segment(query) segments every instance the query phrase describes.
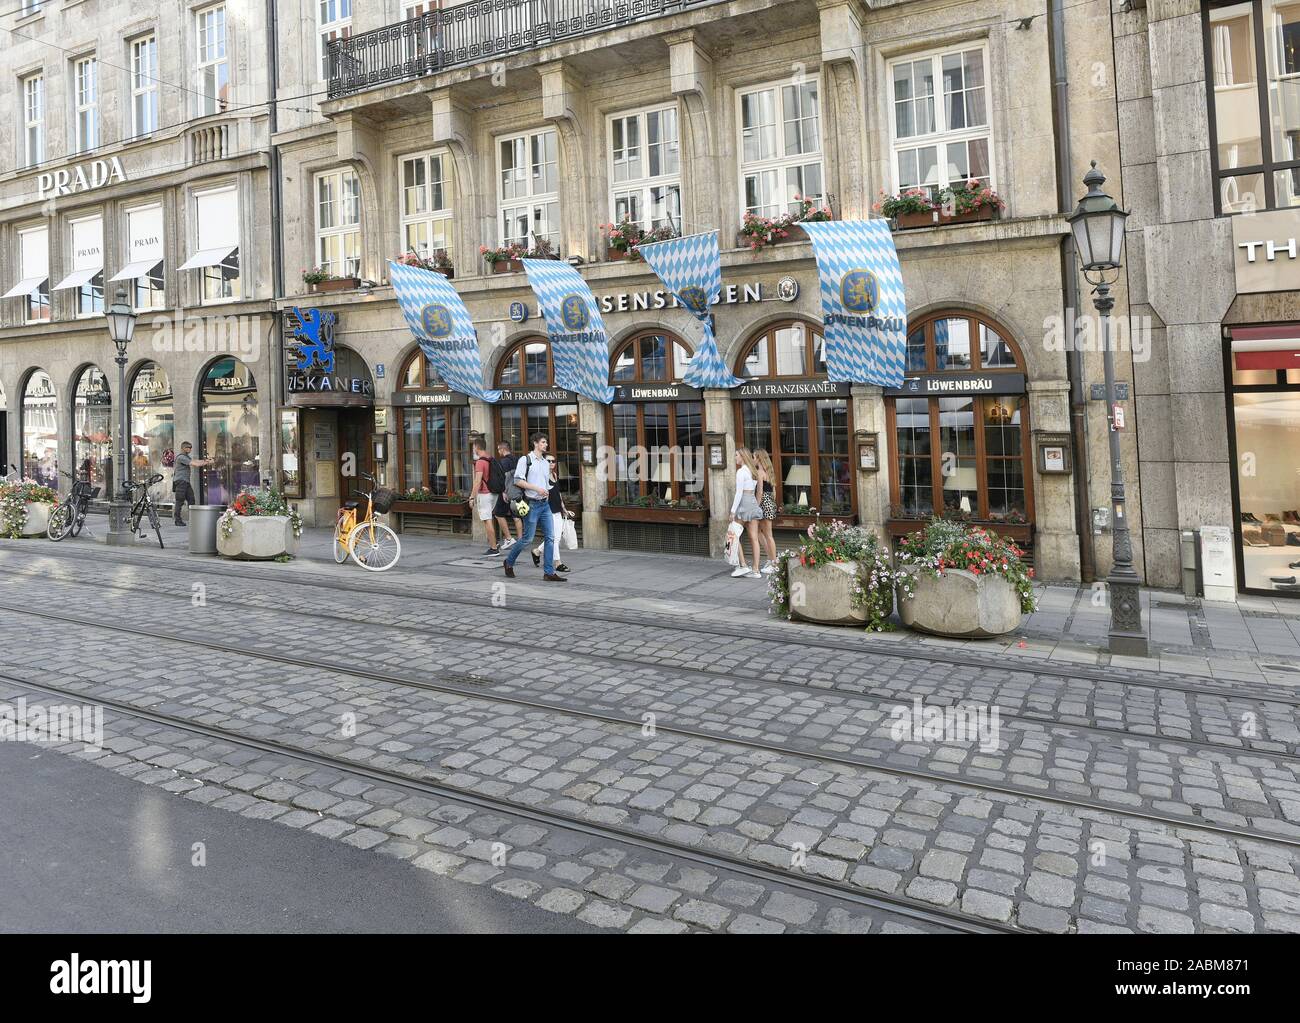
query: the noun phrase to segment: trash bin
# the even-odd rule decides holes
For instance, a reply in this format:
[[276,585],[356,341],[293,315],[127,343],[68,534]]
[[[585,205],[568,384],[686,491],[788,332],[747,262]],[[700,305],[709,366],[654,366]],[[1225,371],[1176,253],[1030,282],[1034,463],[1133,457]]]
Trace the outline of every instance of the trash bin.
[[212,556],[217,554],[217,532],[219,518],[228,506],[224,505],[191,505],[189,509],[189,550],[191,554]]

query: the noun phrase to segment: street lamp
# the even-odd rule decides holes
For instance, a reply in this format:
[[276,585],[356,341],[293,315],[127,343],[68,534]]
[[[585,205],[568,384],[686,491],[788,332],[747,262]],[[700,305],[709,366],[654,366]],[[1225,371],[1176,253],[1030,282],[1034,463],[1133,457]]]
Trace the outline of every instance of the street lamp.
[[1109,648],[1112,655],[1147,656],[1148,644],[1142,622],[1138,576],[1133,567],[1131,538],[1125,506],[1125,488],[1119,436],[1115,421],[1117,407],[1114,356],[1109,335],[1109,316],[1115,304],[1109,289],[1119,275],[1127,212],[1119,208],[1113,198],[1101,191],[1105,179],[1094,160],[1083,180],[1088,190],[1069,219],[1085,278],[1094,288],[1094,304],[1099,314],[1106,394],[1111,472],[1113,563],[1107,582],[1111,608]]
[[109,335],[116,348],[115,360],[118,367],[118,389],[120,413],[118,428],[117,459],[117,478],[119,485],[115,493],[110,495],[110,521],[106,542],[111,545],[133,545],[136,539],[129,522],[131,505],[130,493],[126,485],[130,479],[128,449],[130,443],[129,420],[129,403],[126,391],[126,368],[128,360],[127,350],[133,338],[137,317],[127,298],[126,288],[119,286],[114,304],[105,311]]

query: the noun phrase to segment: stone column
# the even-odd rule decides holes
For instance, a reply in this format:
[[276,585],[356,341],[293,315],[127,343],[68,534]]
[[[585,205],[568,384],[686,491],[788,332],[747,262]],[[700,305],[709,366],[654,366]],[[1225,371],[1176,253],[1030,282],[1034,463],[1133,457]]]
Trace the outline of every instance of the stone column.
[[[474,143],[473,113],[456,102],[450,88],[442,88],[431,93],[431,141],[446,147],[451,156],[454,167],[453,184],[457,214],[454,220],[451,257],[458,276],[481,273],[483,269],[478,250],[480,243],[495,244],[496,234],[492,201],[486,198],[476,173],[480,166],[480,155]],[[492,182],[492,173],[489,169],[487,181]]]
[[697,233],[717,228],[722,203],[715,138],[718,127],[713,106],[714,84],[713,65],[710,56],[698,43],[693,29],[664,36],[669,48],[671,87],[679,101],[682,118],[679,134],[682,143],[683,205],[681,230],[683,234]]
[[864,109],[866,76],[861,65],[865,44],[860,0],[818,0],[824,96],[822,100],[824,119],[822,140],[825,153],[826,191],[836,197],[835,215],[841,219],[862,219],[868,216],[870,202],[866,182],[866,127]]
[[606,405],[582,397],[578,402],[579,414],[579,431],[595,433],[597,449],[597,466],[580,466],[582,478],[582,545],[594,549],[607,549],[609,545],[607,525],[601,517],[599,509],[607,500],[607,479],[602,479],[600,450],[606,442]]
[[[1036,575],[1043,581],[1077,582],[1080,577],[1080,561],[1073,476],[1067,475],[1043,475],[1039,473],[1033,435],[1040,431],[1066,434],[1070,433],[1069,387],[1068,380],[1029,380],[1028,411],[1031,430],[1030,477],[1025,480],[1026,489],[1032,487],[1034,502]],[[1074,472],[1084,471],[1082,466],[1074,466]]]
[[592,179],[595,168],[601,165],[589,141],[587,126],[597,122],[588,112],[584,84],[563,60],[540,65],[543,117],[557,129],[560,152],[560,178],[561,254],[590,260],[596,250],[595,239],[596,225],[602,218],[594,214],[591,197],[599,191]]
[[735,488],[734,452],[736,447],[734,435],[733,392],[728,389],[707,389],[703,392],[704,404],[704,427],[706,432],[724,434],[726,438],[724,466],[710,470],[708,476],[707,500],[710,511],[709,526],[709,541],[710,557],[722,556]]
[[[886,540],[885,524],[889,513],[889,471],[893,439],[887,432],[885,401],[882,387],[875,385],[854,384],[852,388],[851,407],[855,433],[849,437],[849,456],[855,468],[859,524],[877,534],[882,540]],[[856,432],[876,433],[878,442],[878,470],[874,472],[863,471],[859,464]]]

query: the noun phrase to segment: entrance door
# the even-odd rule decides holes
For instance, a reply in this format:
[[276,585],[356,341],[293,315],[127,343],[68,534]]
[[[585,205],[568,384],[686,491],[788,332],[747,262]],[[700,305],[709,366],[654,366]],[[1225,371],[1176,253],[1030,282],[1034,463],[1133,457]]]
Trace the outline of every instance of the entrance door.
[[8,475],[10,462],[8,457],[7,446],[7,412],[0,410],[0,476]]
[[374,411],[369,408],[357,409],[343,409],[338,412],[338,471],[340,503],[352,498],[355,490],[369,490],[371,485],[361,478],[361,474],[375,475],[372,445],[371,441],[374,430]]

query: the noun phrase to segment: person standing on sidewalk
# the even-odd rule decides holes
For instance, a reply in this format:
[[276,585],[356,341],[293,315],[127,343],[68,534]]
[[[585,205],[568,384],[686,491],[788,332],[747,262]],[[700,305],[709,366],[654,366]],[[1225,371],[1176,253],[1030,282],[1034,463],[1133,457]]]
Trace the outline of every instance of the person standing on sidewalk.
[[195,505],[195,496],[191,481],[191,467],[200,468],[212,465],[214,460],[192,459],[192,444],[188,441],[181,444],[181,451],[175,459],[173,483],[174,503],[174,524],[181,527],[185,524],[182,520],[182,509],[185,504]]
[[544,540],[544,580],[552,582],[567,582],[564,577],[556,574],[553,554],[554,524],[550,508],[550,468],[546,459],[549,440],[547,434],[537,433],[531,437],[532,453],[520,459],[514,474],[515,483],[524,494],[528,507],[522,537],[512,548],[502,564],[507,578],[515,578],[514,563],[536,534],[539,524],[542,528]]
[[753,570],[743,564],[736,567],[732,573],[733,578],[746,577],[758,579],[763,578],[758,569],[761,564],[758,522],[762,517],[762,511],[755,497],[757,478],[756,467],[750,450],[745,447],[738,447],[735,454],[736,476],[736,489],[731,510],[731,522],[743,523],[749,537],[753,558]]
[[764,449],[758,449],[754,454],[755,463],[760,470],[756,494],[763,516],[759,523],[760,538],[768,556],[768,560],[761,570],[766,576],[776,571],[777,550],[773,532],[773,525],[777,515],[774,484],[775,470],[769,453]]
[[[557,457],[553,454],[546,454],[546,460],[550,468],[550,478],[549,505],[554,526],[554,537],[552,541],[552,554],[555,564],[555,571],[560,574],[567,573],[571,570],[560,559],[560,543],[563,524],[565,519],[573,519],[576,515],[565,507],[558,483],[558,472]],[[543,552],[543,545],[540,544],[530,552],[535,566],[540,565],[540,557]]]
[[493,513],[501,530],[500,548],[509,548],[516,542],[511,536],[511,522],[517,523],[516,529],[521,539],[523,527],[515,510],[505,496],[507,482],[513,478],[518,464],[525,457],[513,455],[510,444],[503,440],[498,442],[497,449],[498,455],[496,461],[500,469],[501,490],[496,491],[497,497]]
[[482,556],[494,557],[500,554],[496,539],[494,519],[495,504],[499,498],[497,494],[492,493],[489,487],[492,465],[485,440],[480,436],[475,436],[472,446],[474,462],[474,473],[471,491],[474,496],[476,514],[483,524],[487,539],[488,547]]

